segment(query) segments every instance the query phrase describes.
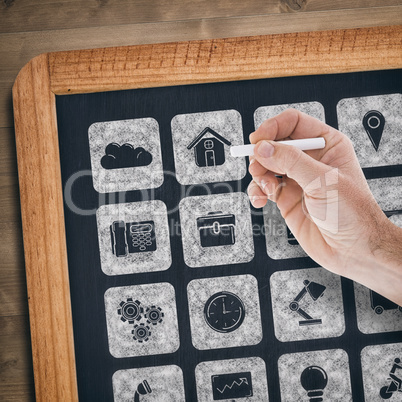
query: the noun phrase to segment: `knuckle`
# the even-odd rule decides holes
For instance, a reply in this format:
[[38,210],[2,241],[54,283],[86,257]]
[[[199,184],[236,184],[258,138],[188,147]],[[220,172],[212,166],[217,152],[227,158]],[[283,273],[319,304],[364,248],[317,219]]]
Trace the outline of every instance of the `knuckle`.
[[287,174],[291,173],[295,168],[299,162],[302,154],[302,151],[292,146],[284,145],[282,145],[280,150],[280,154],[279,156],[281,161],[282,166],[281,166],[285,172]]

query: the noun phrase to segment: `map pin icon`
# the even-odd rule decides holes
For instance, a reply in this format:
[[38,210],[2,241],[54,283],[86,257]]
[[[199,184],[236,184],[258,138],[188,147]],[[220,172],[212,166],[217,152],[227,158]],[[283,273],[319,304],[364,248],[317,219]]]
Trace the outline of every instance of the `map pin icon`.
[[383,132],[385,124],[385,118],[380,112],[375,110],[370,110],[372,111],[367,112],[363,118],[362,122],[365,129],[376,151],[378,151],[379,145]]

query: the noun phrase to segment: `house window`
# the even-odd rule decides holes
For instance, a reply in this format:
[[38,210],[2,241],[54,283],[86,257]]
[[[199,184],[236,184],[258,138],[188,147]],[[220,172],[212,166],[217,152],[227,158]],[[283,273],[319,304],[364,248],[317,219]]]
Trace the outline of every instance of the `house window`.
[[211,149],[215,146],[214,145],[212,140],[207,140],[209,139],[205,140],[204,145],[205,149]]

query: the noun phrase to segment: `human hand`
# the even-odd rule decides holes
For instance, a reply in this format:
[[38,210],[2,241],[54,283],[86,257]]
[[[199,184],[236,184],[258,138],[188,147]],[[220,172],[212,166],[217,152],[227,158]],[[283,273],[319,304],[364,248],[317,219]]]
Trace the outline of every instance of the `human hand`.
[[[402,268],[400,262],[402,258],[391,258],[392,263],[385,263],[390,257],[388,248],[399,238],[399,256],[402,257],[402,231],[389,221],[378,205],[370,191],[350,141],[346,136],[333,128],[318,120],[294,109],[289,109],[277,116],[266,120],[250,137],[250,142],[256,144],[254,157],[250,158],[249,170],[253,178],[248,190],[251,202],[257,208],[263,207],[268,199],[276,203],[289,228],[308,255],[321,265],[331,271],[359,282],[398,303],[402,305],[402,297],[400,289],[389,291],[389,283],[383,272],[392,268],[390,274],[397,275],[402,285]],[[273,141],[313,137],[323,137],[327,143],[324,149],[303,152],[296,148]]]

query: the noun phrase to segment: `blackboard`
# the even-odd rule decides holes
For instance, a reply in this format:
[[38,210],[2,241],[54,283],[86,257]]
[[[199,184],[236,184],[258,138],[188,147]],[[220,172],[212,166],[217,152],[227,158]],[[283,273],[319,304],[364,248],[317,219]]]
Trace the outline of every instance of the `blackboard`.
[[[138,371],[131,386],[131,399],[142,381],[147,379],[150,387],[160,391],[165,385],[158,370],[159,366],[175,366],[181,369],[184,384],[170,384],[170,390],[182,388],[187,401],[208,400],[220,400],[215,387],[196,379],[197,369],[201,379],[204,373],[222,375],[215,381],[233,381],[233,377],[225,378],[213,364],[228,359],[244,359],[241,372],[248,372],[249,358],[260,358],[251,362],[253,366],[266,365],[266,382],[270,401],[301,400],[295,385],[300,376],[292,367],[303,364],[303,353],[317,352],[319,356],[309,359],[329,359],[335,355],[346,366],[327,373],[329,380],[340,373],[350,375],[350,380],[344,378],[324,392],[328,399],[362,401],[366,386],[366,400],[374,400],[369,392],[373,384],[364,384],[362,370],[370,372],[369,365],[380,365],[372,355],[361,367],[361,351],[368,346],[396,344],[402,354],[402,313],[395,309],[373,333],[363,333],[364,320],[385,319],[367,305],[368,318],[359,316],[358,293],[351,281],[325,273],[296,246],[289,244],[273,248],[265,239],[275,243],[275,237],[289,240],[282,234],[265,234],[257,229],[252,237],[253,251],[246,250],[248,239],[244,237],[239,260],[231,260],[234,250],[227,257],[219,246],[212,251],[219,257],[203,257],[191,250],[182,250],[188,246],[182,235],[183,219],[195,219],[197,204],[190,201],[234,194],[242,198],[251,179],[246,170],[246,160],[241,160],[240,179],[229,180],[212,178],[213,183],[197,183],[199,177],[187,176],[181,169],[180,183],[175,175],[180,159],[177,149],[191,141],[199,131],[197,124],[206,125],[202,115],[219,129],[221,114],[226,125],[240,116],[242,141],[248,144],[248,134],[255,130],[260,115],[278,112],[287,105],[312,113],[337,129],[342,124],[340,112],[347,99],[353,106],[363,102],[365,109],[372,102],[383,112],[399,118],[399,109],[383,110],[389,99],[396,99],[396,105],[402,106],[402,70],[280,78],[141,89],[100,93],[57,96],[56,101],[70,282],[79,397],[81,401],[113,401],[113,377],[121,370],[155,368],[156,372]],[[99,232],[102,224],[95,210],[111,206],[106,215],[110,225],[115,218],[112,210],[118,204],[130,204],[132,221],[146,218],[136,218],[143,202],[155,202],[164,202],[170,236],[168,263],[157,268],[123,267],[114,268],[105,259],[101,264]],[[97,192],[93,186],[107,185],[100,180],[96,183],[91,174],[97,168],[91,161],[91,146],[104,149],[107,142],[123,143],[120,132],[128,130],[133,142],[141,128],[134,124],[150,118],[157,122],[164,175],[162,180],[150,181],[152,188],[143,185],[142,177],[135,177],[127,185],[144,187],[136,190]],[[245,286],[250,282],[252,290],[244,295],[260,312],[253,317],[254,325],[228,348],[219,340],[207,342],[194,331],[198,321],[191,327],[190,321],[192,300],[208,283],[209,278],[226,281],[229,288],[238,289],[237,279]],[[175,345],[156,343],[142,356],[141,347],[130,349],[108,338],[107,315],[113,312],[118,321],[119,301],[130,295],[135,300],[152,292],[154,286],[158,295],[166,293],[167,283],[174,289],[178,328],[168,327]],[[324,283],[338,295],[332,307],[337,313],[325,325],[333,328],[315,332],[312,324],[304,335],[299,335],[293,327],[287,332],[275,325],[275,303],[292,302],[298,291],[290,292],[298,283],[303,290],[303,277]],[[399,152],[378,163],[361,160],[365,175],[378,189],[380,204],[388,185],[380,179],[401,181],[402,165]],[[267,400],[258,374],[253,373],[254,396],[244,400]],[[401,148],[402,140],[391,131],[382,137],[377,153],[390,142],[397,149]],[[191,117],[179,134],[185,137],[183,143],[172,140],[179,124],[175,123],[179,114]],[[262,212],[251,208],[249,212],[254,228],[268,227]],[[124,323],[128,338],[138,346],[138,340],[132,339],[133,323]],[[289,390],[283,389],[283,380],[288,375],[294,399],[289,399]],[[144,149],[155,149],[152,141],[139,135]],[[293,281],[287,296],[281,295],[283,281]],[[102,251],[115,261],[120,260],[113,252],[107,236],[108,250]],[[168,395],[156,397],[155,392],[140,400],[168,400]],[[115,383],[116,402],[125,395]],[[387,384],[388,371],[381,373],[377,366],[379,377]],[[276,216],[271,206],[265,209],[270,220]],[[117,292],[115,301],[106,301],[110,292]],[[239,385],[239,393],[231,394],[234,400],[244,396]],[[163,320],[174,319],[170,310],[164,314]],[[196,165],[191,158],[186,160],[190,169]],[[393,208],[401,210],[399,186],[399,199]],[[207,333],[201,324],[199,331],[203,336]],[[113,305],[107,313],[105,303]],[[374,147],[365,133],[368,146]],[[297,272],[296,279],[291,279],[292,272]],[[157,376],[163,384],[158,389]],[[102,134],[107,138],[100,145]],[[119,294],[117,289],[127,289]],[[222,342],[232,342],[229,337]],[[224,196],[219,205],[225,204]],[[106,129],[98,124],[107,124]]]

